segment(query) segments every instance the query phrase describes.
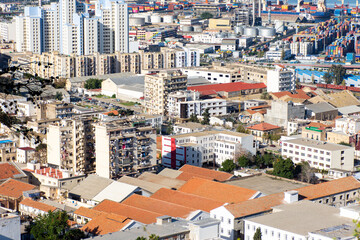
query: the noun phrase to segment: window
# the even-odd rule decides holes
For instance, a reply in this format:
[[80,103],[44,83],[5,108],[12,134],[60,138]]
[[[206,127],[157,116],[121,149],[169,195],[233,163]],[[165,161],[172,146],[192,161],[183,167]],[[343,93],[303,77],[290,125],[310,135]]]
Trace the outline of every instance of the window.
[[228,219],[228,223],[231,224],[231,219]]

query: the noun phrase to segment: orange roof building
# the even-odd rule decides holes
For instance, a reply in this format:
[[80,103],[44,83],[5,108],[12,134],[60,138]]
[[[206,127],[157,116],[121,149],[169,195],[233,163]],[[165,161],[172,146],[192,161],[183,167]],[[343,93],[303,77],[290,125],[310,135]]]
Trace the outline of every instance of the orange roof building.
[[138,208],[143,210],[148,211],[154,212],[163,215],[167,215],[173,217],[177,217],[186,218],[189,214],[198,209],[191,208],[176,204],[161,200],[154,198],[147,197],[135,194],[134,194],[122,202],[122,204]]
[[252,130],[261,131],[265,132],[277,130],[282,128],[281,127],[274,125],[264,122],[262,123],[261,123],[251,126],[247,127],[247,129]]
[[177,178],[177,179],[186,180],[186,181],[190,179],[190,176],[204,178],[208,179],[212,179],[221,182],[226,181],[232,178],[233,176],[234,175],[224,172],[218,171],[195,166],[186,164],[180,168],[179,171],[181,171],[184,173],[186,173],[187,177],[181,176],[183,174],[180,174]]
[[257,191],[226,184],[199,178],[192,178],[185,184],[179,189],[179,191],[199,196],[223,203],[237,203],[251,199],[256,197],[260,194]]
[[292,92],[287,91],[270,93],[272,96],[274,100],[281,99],[289,98],[294,99],[299,99],[306,100],[311,98],[316,95],[316,94],[312,92],[310,93],[305,92],[304,90],[298,89],[296,91]]
[[78,224],[84,224],[101,215],[102,213],[102,212],[92,209],[83,207],[79,207],[73,214],[74,214],[74,218]]
[[84,225],[81,229],[82,230],[89,233],[97,235],[102,235],[106,234],[123,230],[134,222],[134,221],[130,219],[116,214],[110,213],[102,213]]
[[147,224],[154,223],[156,222],[156,218],[163,215],[163,214],[156,213],[151,211],[144,210],[139,208],[119,203],[109,200],[105,200],[93,208],[95,210],[108,213],[112,213],[120,215],[125,216],[141,223]]
[[40,202],[32,200],[31,198],[24,198],[19,204],[19,210],[22,214],[27,215],[34,216],[34,217],[40,214],[45,214],[49,212],[50,211],[52,212],[56,210],[57,208],[53,206]]
[[23,192],[32,190],[36,188],[36,186],[26,183],[13,179],[8,179],[8,180],[1,184],[0,187],[0,192],[1,204],[7,208],[18,210],[18,206],[21,201],[23,198]]
[[195,195],[182,192],[164,188],[162,188],[152,195],[151,194],[151,198],[153,198],[175,204],[187,207],[194,209],[197,209],[208,212],[213,209],[223,205],[223,203],[210,199]]

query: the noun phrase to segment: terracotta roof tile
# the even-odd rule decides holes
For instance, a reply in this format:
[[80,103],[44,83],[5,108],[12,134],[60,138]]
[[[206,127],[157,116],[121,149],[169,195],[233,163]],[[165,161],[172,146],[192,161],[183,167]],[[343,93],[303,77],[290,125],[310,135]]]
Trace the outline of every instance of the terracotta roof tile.
[[12,164],[8,163],[0,163],[0,179],[6,179],[14,177],[14,175],[17,175],[22,173]]
[[35,201],[30,198],[24,198],[20,203],[20,204],[31,207],[38,209],[45,212],[52,211],[54,211],[58,208],[55,207],[41,202]]
[[275,96],[277,98],[282,98],[283,96],[287,96],[293,98],[303,99],[307,100],[305,99],[310,99],[311,97],[307,95],[308,94],[304,91],[300,89],[297,89],[295,94],[294,92],[294,94],[288,91],[278,92],[271,93],[271,95]]
[[0,196],[6,196],[14,198],[20,198],[25,190],[26,191],[32,190],[36,188],[36,186],[26,183],[16,180],[12,179],[8,179],[8,180],[1,184],[0,187]]
[[261,105],[257,106],[251,107],[249,109],[253,110],[266,108],[270,108],[272,106],[268,105]]
[[198,167],[186,164],[179,169],[179,171],[190,174],[194,174],[194,176],[202,176],[208,179],[210,178],[219,181],[224,181],[228,180],[233,177],[233,175],[225,172],[222,172],[214,170]]
[[263,83],[249,83],[239,82],[235,82],[233,83],[213,84],[206,85],[194,86],[188,87],[188,90],[191,90],[196,91],[201,93],[201,95],[209,95],[214,94],[218,92],[234,92],[244,90],[253,89],[257,89],[266,88],[266,85]]
[[327,182],[314,185],[312,185],[296,189],[299,193],[299,195],[305,198],[310,200],[319,198],[347,191],[358,189],[360,189],[360,182],[353,177],[351,176],[334,180]]
[[132,220],[128,218],[116,214],[110,213],[103,213],[101,214],[90,221],[80,229],[86,232],[88,232],[95,233],[101,235],[119,231],[121,230],[129,224]]
[[164,188],[160,189],[152,195],[151,194],[151,198],[153,198],[180,205],[191,208],[208,212],[213,209],[223,205],[223,203],[210,199],[191,194],[186,193],[178,191],[177,191]]
[[268,131],[278,129],[281,127],[274,125],[264,122],[262,123],[247,127],[247,129],[262,131]]
[[192,178],[185,184],[179,189],[179,191],[196,195],[211,199],[215,201],[226,203],[236,203],[248,200],[254,196],[257,192],[257,191],[226,184],[199,178]]
[[81,207],[75,211],[74,214],[82,216],[88,218],[92,219],[102,214],[101,213],[101,212],[96,210],[84,207]]
[[135,194],[134,194],[121,203],[130,206],[139,208],[144,210],[158,213],[162,215],[169,215],[167,216],[186,218],[189,214],[197,209],[187,207],[172,203],[161,200],[155,198],[151,198]]
[[148,211],[134,207],[120,203],[115,202],[110,200],[105,200],[93,208],[95,210],[110,213],[112,213],[128,217],[136,221],[146,224],[148,224],[156,222],[156,218],[160,216],[162,216],[162,214],[157,213],[150,211]]
[[105,113],[102,114],[107,115],[109,115],[111,113],[115,115],[119,115],[119,112],[117,110],[113,110]]
[[213,177],[209,176],[200,175],[192,173],[183,172],[178,176],[177,175],[176,179],[187,181],[195,177],[197,178],[201,178],[211,180],[216,180]]

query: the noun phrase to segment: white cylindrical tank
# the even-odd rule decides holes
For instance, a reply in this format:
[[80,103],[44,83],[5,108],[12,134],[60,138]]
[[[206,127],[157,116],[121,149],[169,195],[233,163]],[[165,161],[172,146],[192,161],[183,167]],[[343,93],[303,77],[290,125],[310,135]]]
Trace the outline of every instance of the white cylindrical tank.
[[151,15],[150,19],[151,17],[151,21],[152,25],[154,23],[161,23],[161,18],[162,20],[161,16],[157,15]]
[[201,25],[194,25],[193,27],[193,31],[196,32],[202,32],[203,30]]
[[129,25],[132,26],[141,26],[145,25],[145,18],[141,17],[129,17]]
[[193,32],[194,30],[193,26],[183,25],[182,27],[182,31],[187,32]]
[[276,32],[284,32],[285,30],[284,21],[276,20],[275,23],[275,28]]
[[268,28],[262,27],[258,29],[259,31],[259,36],[262,37],[274,37],[276,33],[274,28]]
[[163,16],[163,22],[166,23],[173,23],[174,21],[174,16],[172,15],[167,15]]
[[246,27],[244,30],[244,35],[247,36],[256,37],[258,34],[258,29],[254,27]]

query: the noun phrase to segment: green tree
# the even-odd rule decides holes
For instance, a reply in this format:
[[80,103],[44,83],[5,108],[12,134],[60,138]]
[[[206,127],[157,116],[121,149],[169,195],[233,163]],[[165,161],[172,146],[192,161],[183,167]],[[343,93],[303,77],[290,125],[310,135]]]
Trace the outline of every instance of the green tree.
[[208,107],[207,110],[206,108],[202,115],[203,116],[203,120],[202,120],[201,124],[205,125],[209,125],[210,123],[210,115]]
[[149,236],[149,240],[159,240],[160,238],[160,237],[154,234],[152,234]]
[[350,146],[351,148],[352,145],[343,141],[337,144],[340,144],[338,145]]
[[203,12],[200,17],[203,19],[208,19],[213,18],[213,14],[212,14],[208,12]]
[[261,229],[258,227],[255,232],[253,238],[253,240],[261,240],[262,238],[262,236]]
[[326,72],[323,76],[323,78],[326,84],[332,84],[333,82],[333,76],[328,72]]
[[196,114],[194,113],[193,112],[190,116],[189,120],[190,122],[194,122],[198,123],[199,121],[199,119],[198,119]]
[[116,98],[116,94],[114,94],[110,97],[112,98]]
[[346,69],[341,65],[332,65],[330,69],[330,71],[334,77],[335,83],[337,85],[339,85],[343,82],[344,78],[345,74],[346,76]]
[[56,92],[55,99],[60,101],[63,100],[63,96],[61,92]]
[[93,78],[91,78],[87,80],[86,81],[84,85],[85,88],[88,89],[97,89],[101,88],[101,86],[102,80]]
[[227,159],[229,160],[224,160],[226,161],[222,162],[221,166],[220,171],[228,172],[232,172],[236,167],[235,162],[234,164],[233,160]]
[[243,155],[239,157],[238,161],[238,165],[241,167],[249,167],[251,163],[250,159],[246,156],[244,155]]
[[69,217],[65,211],[59,211],[53,212],[49,211],[47,214],[41,215],[35,218],[35,220],[30,224],[29,229],[30,227],[30,232],[34,237],[35,239],[40,240],[75,240],[85,238],[85,233],[78,229],[71,229],[68,223]]
[[167,135],[171,135],[173,132],[174,131],[173,126],[171,123],[169,123],[166,128],[166,133]]
[[308,162],[302,162],[298,164],[297,167],[300,167],[300,172],[298,175],[298,179],[304,182],[311,183],[315,183],[317,182],[317,178],[315,175],[315,169],[310,166]]
[[286,178],[291,179],[295,178],[294,177],[295,172],[295,168],[293,163],[291,159],[287,158],[288,159],[283,159],[281,156],[274,164],[273,174],[277,176]]
[[236,128],[237,133],[238,132],[243,133],[247,133],[247,134],[251,132],[247,129],[241,124]]

